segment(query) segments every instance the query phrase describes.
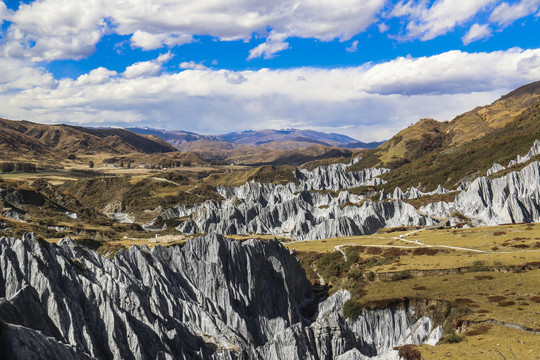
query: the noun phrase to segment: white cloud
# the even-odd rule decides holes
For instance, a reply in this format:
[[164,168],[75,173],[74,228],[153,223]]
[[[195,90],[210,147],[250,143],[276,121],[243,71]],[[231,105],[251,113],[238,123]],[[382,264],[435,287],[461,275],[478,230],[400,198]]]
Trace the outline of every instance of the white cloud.
[[21,4],[19,8],[10,18],[11,23],[4,37],[5,41],[0,52],[7,57],[24,57],[29,58],[33,61],[48,61],[56,59],[79,59],[92,54],[95,50],[95,45],[105,33],[107,25],[102,14],[103,9],[96,0],[85,0],[82,7],[80,2],[65,0],[46,0],[27,4]]
[[378,23],[378,29],[380,33],[384,33],[389,30],[389,26],[384,23],[380,23],[379,25]]
[[540,67],[540,56],[539,54],[535,54],[528,57],[524,58],[519,61],[517,66],[518,72],[525,74],[532,73],[536,73],[537,71]]
[[540,6],[540,0],[522,0],[518,3],[511,4],[504,2],[497,6],[493,11],[490,16],[489,20],[503,26],[508,26],[516,20],[526,16],[534,14]]
[[53,76],[44,69],[34,67],[32,63],[15,59],[8,59],[0,58],[0,80],[0,93],[4,93],[22,91],[34,88],[39,88],[47,91],[56,87],[58,83],[53,77]]
[[172,54],[169,52],[165,54],[161,54],[157,59],[151,61],[139,62],[127,67],[122,76],[128,79],[132,79],[140,77],[144,77],[155,76],[160,75],[162,71],[162,65],[167,62],[172,58]]
[[194,38],[190,35],[180,34],[155,34],[144,32],[145,31],[136,30],[133,34],[131,38],[131,42],[132,46],[141,48],[144,50],[152,50],[160,48],[164,46],[170,47],[183,44],[192,42]]
[[515,48],[504,51],[497,51],[489,53],[469,53],[458,51],[451,51],[430,57],[410,58],[400,58],[381,64],[375,65],[366,72],[362,81],[366,91],[381,94],[403,94],[407,95],[430,94],[452,94],[489,91],[493,89],[510,88],[540,78],[540,67],[527,72],[520,70],[518,66],[521,60],[540,54],[540,49],[532,50],[523,50]]
[[469,0],[465,1],[459,0],[437,0],[429,7],[429,2],[422,0],[418,1],[412,0],[402,0],[393,9],[390,16],[403,17],[408,21],[404,38],[419,38],[422,40],[429,40],[453,30],[457,26],[462,24],[474,17],[478,12],[485,9],[488,5],[492,4],[495,0]]
[[345,50],[348,52],[353,53],[358,51],[358,41],[356,40],[352,42],[351,46],[346,48]]
[[462,38],[464,45],[467,45],[475,41],[487,38],[491,36],[492,32],[490,28],[489,29],[489,25],[485,24],[484,25],[474,24],[469,30]]
[[3,1],[0,1],[0,25],[2,25],[3,21],[8,19],[12,13],[6,6]]
[[[27,57],[35,61],[49,61],[57,59],[81,59],[95,52],[95,46],[103,35],[110,32],[130,36],[130,45],[147,50],[170,47],[193,41],[193,35],[209,35],[222,40],[251,39],[255,33],[266,38],[268,29],[273,29],[273,34],[286,34],[291,37],[312,38],[327,41],[338,38],[344,41],[363,31],[376,20],[376,15],[384,5],[384,0],[348,0],[325,2],[318,0],[279,0],[268,2],[245,0],[236,0],[232,2],[223,2],[212,0],[186,1],[182,0],[129,0],[125,1],[111,0],[88,0],[82,1],[60,0],[42,0],[22,5],[10,19],[11,23],[0,51],[7,57]],[[280,41],[271,40],[252,52],[252,57],[262,56],[269,57],[287,47],[283,37]]]
[[284,70],[232,71],[207,69],[182,71],[174,74],[162,73],[159,61],[166,61],[171,55],[163,54],[160,59],[132,65],[122,75],[100,67],[75,80],[67,79],[56,81],[43,69],[28,69],[28,65],[18,60],[0,60],[0,66],[8,70],[0,73],[0,117],[4,117],[50,123],[69,121],[87,125],[146,125],[211,133],[283,125],[310,128],[348,128],[347,133],[362,140],[379,140],[388,137],[421,117],[432,117],[442,120],[447,120],[476,106],[488,103],[516,87],[540,78],[540,49],[532,50],[512,49],[489,53],[471,53],[452,51],[431,57],[411,58],[400,58],[387,62],[350,68],[324,69],[308,67]]
[[247,59],[250,60],[256,58],[263,57],[266,59],[272,58],[276,53],[289,48],[289,43],[285,42],[285,41],[288,36],[285,34],[276,33],[272,31],[268,37],[265,43],[263,43],[254,48],[249,51],[249,55]]
[[182,69],[205,70],[207,67],[200,63],[197,63],[193,61],[188,61],[190,62],[182,62],[179,64],[179,68]]
[[102,67],[92,70],[88,74],[84,74],[78,77],[76,81],[79,85],[99,85],[104,84],[110,80],[118,75],[116,71],[111,71]]

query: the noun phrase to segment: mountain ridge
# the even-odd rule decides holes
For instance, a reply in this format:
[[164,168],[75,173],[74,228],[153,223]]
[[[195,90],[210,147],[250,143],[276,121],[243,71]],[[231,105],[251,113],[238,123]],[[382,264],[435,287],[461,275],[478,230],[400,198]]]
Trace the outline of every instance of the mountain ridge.
[[349,144],[352,144],[352,148],[364,148],[371,149],[378,146],[383,142],[362,142],[345,135],[336,133],[326,133],[313,130],[305,130],[292,128],[279,130],[275,129],[253,130],[246,130],[238,132],[234,132],[218,135],[204,135],[182,130],[167,130],[135,127],[125,129],[136,133],[148,135],[154,135],[159,137],[181,150],[185,149],[186,143],[203,140],[221,143],[225,143],[241,145],[259,146],[271,143],[279,143],[289,141],[298,141],[297,148],[306,147],[314,144],[328,146],[334,146],[347,148]]

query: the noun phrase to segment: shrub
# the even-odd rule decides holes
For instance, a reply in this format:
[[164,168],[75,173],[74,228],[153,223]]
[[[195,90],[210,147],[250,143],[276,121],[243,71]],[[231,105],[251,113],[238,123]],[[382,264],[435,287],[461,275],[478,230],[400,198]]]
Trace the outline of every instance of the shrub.
[[392,280],[390,281],[398,281],[407,279],[411,278],[411,275],[409,271],[405,270],[403,271],[397,272],[392,275],[390,279]]
[[366,274],[366,279],[371,282],[375,280],[375,275],[373,271],[371,271]]
[[488,271],[489,270],[484,261],[476,260],[478,261],[474,261],[472,267],[471,265],[470,270],[471,272],[475,272]]
[[458,335],[454,332],[444,336],[443,339],[438,343],[441,344],[452,344],[461,342],[463,339],[463,337]]
[[0,170],[4,173],[9,173],[13,171],[14,171],[15,167],[14,163],[11,163],[7,162],[9,163],[4,163],[0,164]]
[[362,308],[357,302],[351,299],[350,299],[346,301],[343,307],[343,314],[345,318],[353,319],[357,319],[361,314],[363,309]]
[[398,348],[398,355],[400,359],[409,360],[421,360],[423,359],[419,350],[414,347],[414,345],[406,345]]

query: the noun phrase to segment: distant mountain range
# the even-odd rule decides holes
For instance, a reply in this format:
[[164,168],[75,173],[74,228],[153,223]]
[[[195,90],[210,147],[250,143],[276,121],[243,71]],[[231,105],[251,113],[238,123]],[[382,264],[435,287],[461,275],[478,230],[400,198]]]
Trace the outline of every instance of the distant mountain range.
[[[364,143],[345,135],[334,133],[325,133],[312,130],[290,129],[285,129],[279,130],[269,129],[256,131],[250,130],[219,135],[203,135],[191,132],[179,130],[163,130],[148,128],[128,128],[126,129],[138,134],[147,135],[154,135],[166,141],[180,150],[197,149],[208,145],[208,142],[222,143],[221,146],[224,150],[231,150],[239,146],[260,146],[265,145],[275,150],[294,150],[308,147],[314,145],[320,145],[355,149],[359,148],[368,149],[372,149],[377,147],[384,142],[376,142]],[[199,142],[200,144],[187,144],[193,142]],[[211,144],[214,148],[218,144]],[[230,146],[234,144],[238,146]]]

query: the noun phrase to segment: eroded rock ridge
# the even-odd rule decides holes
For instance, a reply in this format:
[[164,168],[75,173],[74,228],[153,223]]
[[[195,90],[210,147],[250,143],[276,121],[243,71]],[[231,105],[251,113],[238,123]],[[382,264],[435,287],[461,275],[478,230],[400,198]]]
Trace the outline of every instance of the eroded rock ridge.
[[349,297],[348,292],[339,292],[317,306],[309,283],[297,259],[276,241],[265,242],[250,240],[242,243],[214,235],[192,239],[183,247],[161,248],[133,247],[109,259],[65,239],[57,245],[42,245],[29,234],[23,240],[0,238],[0,318],[3,324],[0,339],[3,353],[17,360],[34,356],[44,359],[331,359],[348,353],[363,359],[384,354],[392,355],[393,347],[402,343],[434,342],[440,337],[440,328],[434,329],[429,318],[421,318],[413,324],[412,309],[364,311],[356,320],[344,319],[341,311],[343,304]]

